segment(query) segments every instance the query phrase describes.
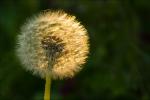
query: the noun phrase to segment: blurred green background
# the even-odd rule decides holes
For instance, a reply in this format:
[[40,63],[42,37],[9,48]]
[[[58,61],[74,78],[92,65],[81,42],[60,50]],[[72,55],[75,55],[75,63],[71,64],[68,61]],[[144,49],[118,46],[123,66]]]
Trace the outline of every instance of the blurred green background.
[[22,24],[26,21],[26,19],[39,12],[46,9],[62,9],[67,12],[76,16],[79,21],[85,26],[88,31],[90,38],[90,51],[89,58],[83,70],[79,73],[72,79],[60,80],[54,80],[52,83],[51,94],[52,92],[52,100],[150,100],[150,0],[1,0],[0,3],[0,100],[43,100],[44,85],[45,81],[33,75],[29,72],[26,72],[22,67],[19,60],[16,56],[15,51],[17,41],[16,40],[17,36],[20,32],[20,28]]

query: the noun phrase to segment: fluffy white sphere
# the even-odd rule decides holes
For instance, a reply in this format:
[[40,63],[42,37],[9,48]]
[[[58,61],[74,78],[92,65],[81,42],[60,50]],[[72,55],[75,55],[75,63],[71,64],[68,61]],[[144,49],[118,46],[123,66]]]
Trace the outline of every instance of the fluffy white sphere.
[[22,64],[24,64],[24,68],[33,72],[33,74],[40,75],[43,79],[48,74],[49,74],[54,78],[59,78],[61,79],[67,77],[71,77],[83,67],[80,66],[85,63],[89,50],[88,37],[86,29],[77,21],[75,20],[75,16],[71,16],[64,12],[60,11],[49,11],[41,13],[39,15],[35,16],[26,22],[26,23],[21,29],[21,33],[18,37],[18,41],[17,54],[21,60]]

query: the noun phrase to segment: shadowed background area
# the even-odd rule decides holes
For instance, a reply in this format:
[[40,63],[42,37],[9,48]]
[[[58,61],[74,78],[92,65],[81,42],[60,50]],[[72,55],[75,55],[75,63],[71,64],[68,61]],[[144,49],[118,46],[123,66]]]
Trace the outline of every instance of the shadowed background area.
[[26,72],[22,67],[19,60],[16,56],[15,52],[17,41],[16,42],[17,36],[20,32],[20,28],[27,18],[29,18],[42,10],[51,9],[55,10],[62,9],[67,12],[76,16],[79,21],[83,24],[88,31],[90,38],[90,51],[89,58],[82,71],[73,78],[64,80],[52,80],[51,96],[52,95],[51,100],[150,100],[150,0],[82,0],[1,0],[0,3],[0,100],[43,100],[44,89],[44,85],[45,81],[37,77],[32,75],[30,72]]

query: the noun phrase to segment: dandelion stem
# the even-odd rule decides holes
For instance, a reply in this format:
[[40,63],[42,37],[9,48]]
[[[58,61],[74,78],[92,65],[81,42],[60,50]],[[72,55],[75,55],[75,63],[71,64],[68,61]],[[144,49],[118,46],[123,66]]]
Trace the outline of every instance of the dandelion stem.
[[51,76],[50,75],[46,75],[45,90],[44,96],[44,100],[50,100],[50,93],[51,81]]

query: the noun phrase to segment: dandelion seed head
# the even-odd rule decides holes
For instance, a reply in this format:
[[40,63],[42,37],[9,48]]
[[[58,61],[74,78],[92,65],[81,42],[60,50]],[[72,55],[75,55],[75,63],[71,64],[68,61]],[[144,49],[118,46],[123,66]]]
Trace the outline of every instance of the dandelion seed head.
[[68,15],[67,13],[60,11],[48,11],[40,14],[34,17],[27,21],[25,25],[23,25],[21,29],[21,33],[18,37],[18,41],[17,54],[19,57],[25,69],[26,69],[33,72],[33,74],[38,75],[43,78],[45,78],[46,74],[50,74],[54,79],[60,78],[61,79],[68,77],[72,77],[78,72],[82,69],[82,65],[86,62],[87,54],[88,56],[89,50],[88,37],[86,29],[77,21],[76,22],[75,16]]

